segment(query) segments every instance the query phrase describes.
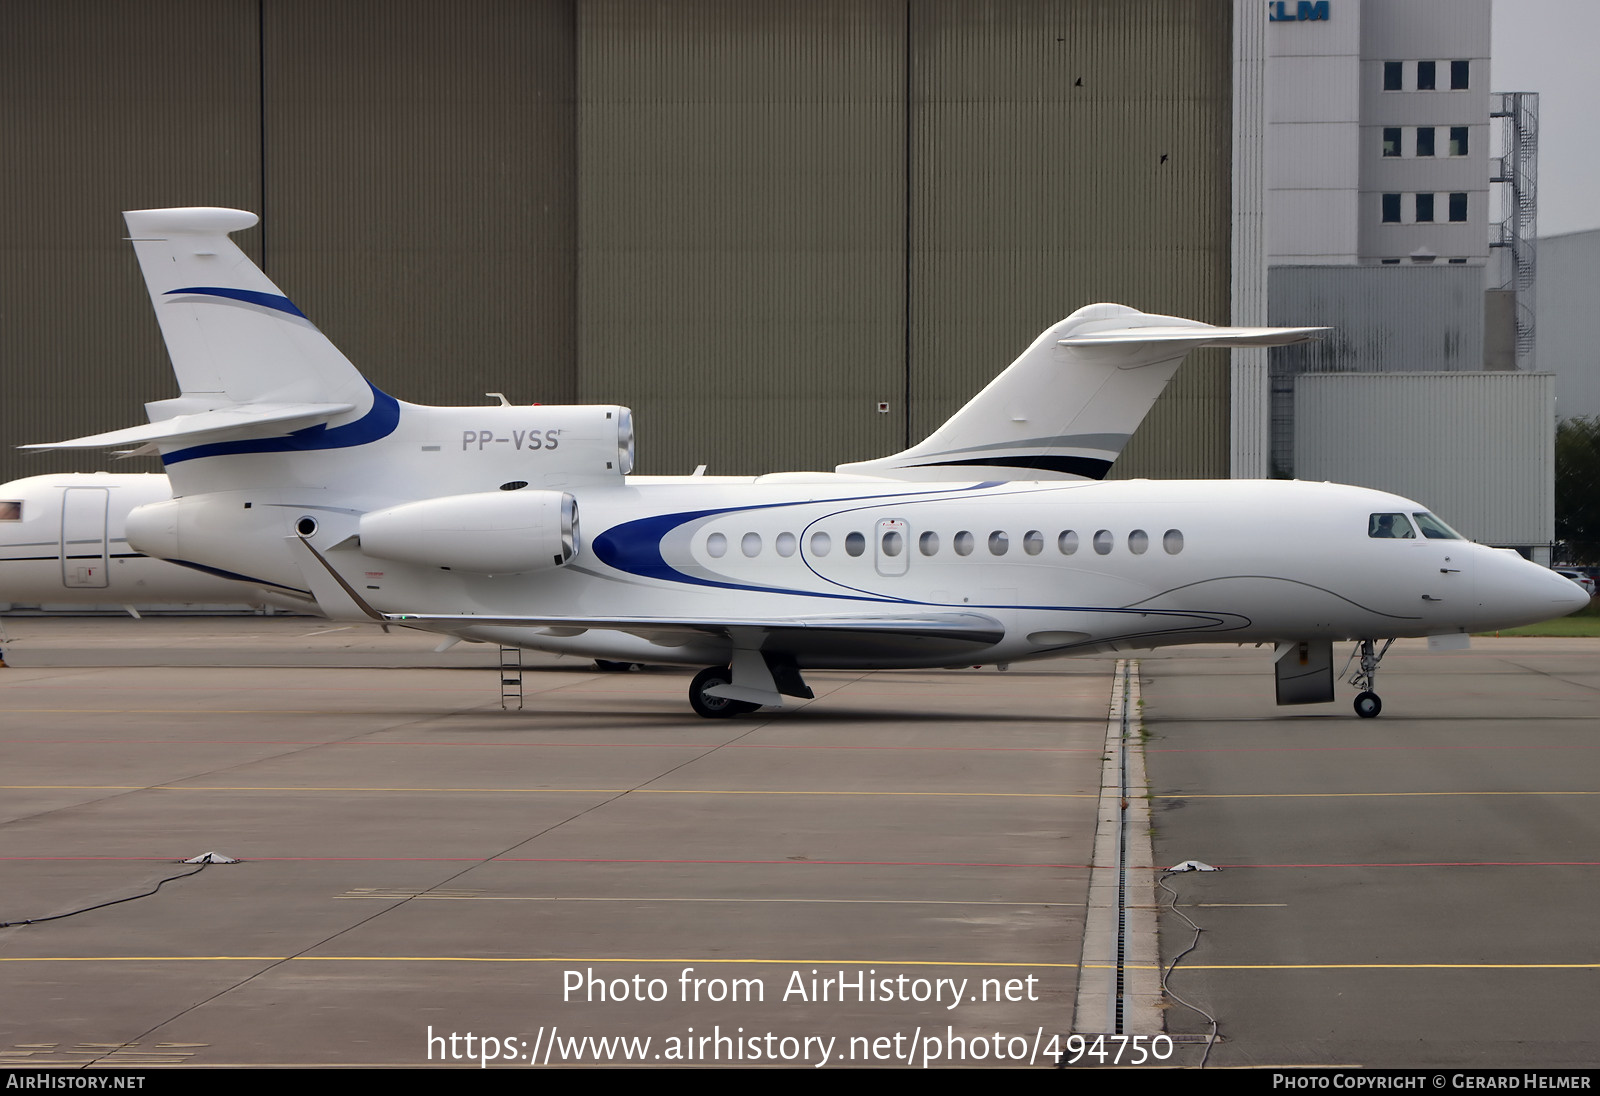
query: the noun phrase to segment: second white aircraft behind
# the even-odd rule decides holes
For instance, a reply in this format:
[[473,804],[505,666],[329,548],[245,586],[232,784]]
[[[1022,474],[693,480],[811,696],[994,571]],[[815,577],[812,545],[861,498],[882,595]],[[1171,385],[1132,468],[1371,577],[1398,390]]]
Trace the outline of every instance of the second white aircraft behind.
[[[933,436],[904,454],[824,472],[731,480],[630,478],[632,419],[625,408],[430,408],[404,404],[374,388],[227,237],[257,219],[244,211],[192,208],[133,212],[126,217],[183,395],[148,406],[151,424],[50,446],[153,446],[163,457],[175,498],[135,507],[126,524],[131,549],[311,600],[332,618],[372,620],[606,660],[700,665],[689,699],[700,715],[722,716],[809,695],[805,670],[988,663],[1192,642],[1275,642],[1279,703],[1331,701],[1333,641],[1359,641],[1358,714],[1377,715],[1375,640],[1463,633],[1547,619],[1587,603],[1574,584],[1509,552],[1468,543],[1413,500],[1349,486],[1276,481],[1098,481],[1149,403],[1125,392],[1157,393],[1190,348],[1296,342],[1308,329],[1228,329],[1106,305],[1089,306],[1056,325]],[[1121,393],[1109,406],[1095,406],[1098,392]]]

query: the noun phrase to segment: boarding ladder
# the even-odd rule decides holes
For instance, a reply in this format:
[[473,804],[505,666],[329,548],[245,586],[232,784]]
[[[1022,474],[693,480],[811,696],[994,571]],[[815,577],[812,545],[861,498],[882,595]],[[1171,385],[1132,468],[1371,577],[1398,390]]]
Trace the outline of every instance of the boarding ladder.
[[501,693],[501,706],[503,710],[523,710],[523,694],[521,648],[501,646],[499,650],[499,670]]

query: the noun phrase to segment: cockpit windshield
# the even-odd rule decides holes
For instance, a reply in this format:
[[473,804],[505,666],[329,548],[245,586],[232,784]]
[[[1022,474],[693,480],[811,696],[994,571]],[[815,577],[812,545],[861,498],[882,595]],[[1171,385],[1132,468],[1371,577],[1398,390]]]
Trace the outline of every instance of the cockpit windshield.
[[1379,539],[1415,539],[1416,534],[1406,515],[1402,513],[1375,513],[1370,516],[1368,537]]
[[1428,539],[1453,540],[1461,540],[1465,538],[1429,512],[1418,512],[1413,515],[1424,537]]

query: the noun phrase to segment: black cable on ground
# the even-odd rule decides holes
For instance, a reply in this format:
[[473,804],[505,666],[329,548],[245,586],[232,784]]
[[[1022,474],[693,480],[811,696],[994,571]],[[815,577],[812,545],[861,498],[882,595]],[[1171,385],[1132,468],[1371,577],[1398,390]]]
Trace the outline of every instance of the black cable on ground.
[[1181,959],[1197,946],[1203,929],[1177,909],[1178,893],[1166,885],[1165,879],[1175,873],[1169,870],[1156,879],[1158,886],[1172,895],[1172,901],[1168,908],[1195,930],[1194,938],[1190,945],[1175,957],[1161,973],[1161,987],[1164,994],[1205,1018],[1211,1025],[1212,1030],[1199,1068],[1205,1068],[1211,1050],[1218,1038],[1219,1022],[1215,1017],[1173,992],[1168,985],[1168,978]]
[[163,879],[147,892],[113,900],[70,912],[44,917],[28,919],[11,922],[0,922],[0,929],[23,925],[39,924],[88,912],[155,894],[165,883],[191,876],[205,869],[212,861],[208,861],[201,864],[192,871],[183,873]]

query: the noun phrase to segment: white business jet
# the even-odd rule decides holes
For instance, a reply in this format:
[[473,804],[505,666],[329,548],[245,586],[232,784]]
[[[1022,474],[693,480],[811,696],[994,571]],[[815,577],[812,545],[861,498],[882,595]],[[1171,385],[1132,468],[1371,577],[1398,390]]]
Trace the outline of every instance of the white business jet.
[[1472,631],[1549,619],[1588,601],[1572,583],[1509,552],[1470,544],[1412,500],[1361,488],[1279,481],[1096,481],[1144,409],[1096,400],[1130,377],[1158,392],[1191,348],[1300,342],[1316,329],[1222,328],[1105,304],[1085,307],[1044,333],[1016,362],[925,442],[896,456],[815,472],[746,478],[631,478],[632,416],[619,406],[432,408],[404,404],[374,388],[227,237],[257,220],[238,210],[192,208],[130,212],[126,217],[182,394],[147,406],[150,424],[37,448],[149,446],[162,455],[174,497],[133,508],[126,521],[130,549],[310,597],[330,618],[373,621],[606,660],[700,665],[689,700],[702,716],[727,716],[812,695],[802,675],[815,668],[902,668],[985,663],[1204,642],[1276,642],[1279,703],[1331,701],[1333,641],[1358,641],[1357,713],[1377,715],[1378,640],[1427,635],[1447,646]]

